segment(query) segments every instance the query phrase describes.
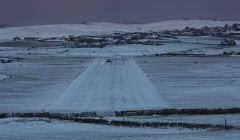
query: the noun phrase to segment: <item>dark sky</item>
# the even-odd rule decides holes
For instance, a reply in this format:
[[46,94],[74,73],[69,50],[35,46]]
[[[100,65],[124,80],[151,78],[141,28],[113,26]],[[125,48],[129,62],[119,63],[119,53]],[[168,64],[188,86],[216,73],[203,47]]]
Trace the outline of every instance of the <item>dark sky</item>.
[[240,0],[0,0],[0,24],[6,23],[12,25],[22,25],[43,24],[66,23],[80,23],[84,21],[98,21],[121,22],[151,22],[174,19],[190,18],[191,19],[206,19],[229,20],[240,20]]

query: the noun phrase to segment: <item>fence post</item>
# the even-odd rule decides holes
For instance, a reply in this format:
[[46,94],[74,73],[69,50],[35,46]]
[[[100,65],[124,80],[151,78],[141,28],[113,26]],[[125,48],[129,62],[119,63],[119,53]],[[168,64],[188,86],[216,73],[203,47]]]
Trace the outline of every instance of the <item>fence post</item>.
[[225,129],[227,129],[227,119],[225,117]]

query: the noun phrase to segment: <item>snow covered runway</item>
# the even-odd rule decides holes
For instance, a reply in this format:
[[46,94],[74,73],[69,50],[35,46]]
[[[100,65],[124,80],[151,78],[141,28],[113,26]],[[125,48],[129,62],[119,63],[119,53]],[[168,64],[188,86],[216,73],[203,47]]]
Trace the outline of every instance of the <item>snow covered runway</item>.
[[141,109],[146,109],[161,108],[166,107],[166,105],[150,81],[137,65],[134,60],[130,59],[125,59],[115,58],[112,63],[107,63],[105,59],[100,59],[94,60],[87,70],[83,73],[75,80],[69,86],[62,96],[48,109],[51,111],[63,112],[86,111],[113,111],[118,110]]

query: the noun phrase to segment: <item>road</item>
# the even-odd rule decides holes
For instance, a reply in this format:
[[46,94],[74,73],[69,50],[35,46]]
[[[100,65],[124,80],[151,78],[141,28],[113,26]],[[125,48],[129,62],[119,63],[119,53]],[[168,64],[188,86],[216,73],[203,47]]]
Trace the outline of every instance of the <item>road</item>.
[[123,110],[140,109],[144,109],[163,108],[167,106],[160,96],[155,88],[147,77],[139,67],[133,59],[125,59],[117,58],[112,60],[114,61],[107,64],[106,59],[98,59],[93,61],[85,72],[83,73],[70,84],[62,96],[55,100],[56,101],[47,109],[51,111],[62,112],[94,111],[110,111]]

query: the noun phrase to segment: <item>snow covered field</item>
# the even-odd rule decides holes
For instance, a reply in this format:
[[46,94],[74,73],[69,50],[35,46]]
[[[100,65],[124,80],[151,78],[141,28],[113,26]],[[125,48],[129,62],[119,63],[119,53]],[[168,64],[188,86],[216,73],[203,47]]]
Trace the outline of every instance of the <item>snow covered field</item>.
[[[122,137],[128,138],[135,137],[139,136],[139,137],[143,136],[165,134],[171,134],[193,132],[197,131],[184,130],[172,129],[154,129],[132,128],[126,128],[106,126],[91,125],[87,124],[82,124],[67,122],[62,122],[47,120],[40,120],[40,121],[32,119],[6,119],[4,120],[0,120],[0,126],[1,130],[0,135],[0,139],[24,139],[28,140],[33,139],[49,139],[53,140],[78,139],[101,139],[124,138]],[[38,129],[41,128],[41,130]]]
[[104,48],[70,48],[65,46],[61,47],[47,48],[30,48],[32,49],[24,48],[20,49],[16,48],[17,49],[11,48],[2,48],[1,56],[11,56],[32,55],[53,56],[57,56],[78,57],[104,57],[125,56],[127,57],[132,56],[140,56],[145,55],[162,54],[170,52],[182,51],[186,51],[192,49],[204,49],[204,47],[208,47],[207,46],[199,44],[192,44],[184,43],[180,48],[179,43],[170,43],[172,44],[167,44],[160,46],[137,45],[128,45],[112,46],[108,46]]
[[9,140],[62,140],[75,140],[79,139],[90,140],[108,140],[112,139],[117,140],[138,140],[153,139],[170,140],[168,139],[175,140],[209,140],[207,139],[216,140],[225,140],[227,139],[232,140],[236,140],[240,137],[240,133],[238,130],[224,131],[211,131],[201,130],[175,129],[161,129],[139,128],[127,128],[107,126],[95,125],[86,124],[82,124],[67,122],[63,122],[47,120],[29,119],[13,119],[8,119],[0,120],[0,139]]
[[149,80],[136,64],[134,60],[128,59],[114,58],[111,63],[107,63],[105,59],[100,59],[96,60],[90,65],[88,69],[69,85],[65,92],[49,109],[55,111],[59,112],[64,111],[71,112],[80,111],[102,111],[125,110],[144,109],[163,108],[167,107],[165,103],[152,84]]
[[[7,48],[3,47],[0,56],[9,57],[17,56],[23,58],[18,62],[7,64],[8,74],[11,78],[1,81],[0,88],[1,92],[0,105],[1,112],[18,111],[37,111],[45,109],[49,109],[57,111],[107,111],[137,109],[170,108],[227,108],[240,106],[239,83],[238,63],[239,57],[171,57],[139,57],[145,54],[153,54],[158,53],[162,54],[170,52],[178,52],[190,50],[212,52],[224,51],[224,49],[239,49],[240,47],[231,47],[222,49],[202,44],[176,43],[169,43],[162,46],[146,46],[142,45],[110,46],[102,49],[84,48],[35,48],[31,49],[21,48]],[[0,73],[6,73],[6,65],[1,63]],[[113,63],[105,63],[106,58],[114,59]]]
[[[223,108],[240,107],[240,102],[239,87],[240,77],[238,72],[239,68],[239,57],[135,57],[137,58],[115,56],[112,63],[106,63],[107,58],[91,58],[65,57],[29,56],[27,55],[24,59],[18,62],[8,64],[8,74],[12,78],[1,81],[0,88],[1,92],[0,97],[0,108],[1,112],[38,111],[45,109],[49,109],[53,111],[71,112],[72,111],[97,111],[101,112],[119,110],[144,109],[169,108]],[[1,73],[6,72],[3,68]]]
[[[62,95],[65,90],[72,81],[86,69],[91,58],[81,58],[61,57],[33,56],[27,57],[21,59],[21,61],[7,64],[8,69],[8,73],[11,77],[10,78],[0,82],[0,112],[3,112],[40,111],[52,104],[55,99]],[[5,64],[4,69],[0,69],[1,70],[0,74],[5,72]]]
[[240,107],[240,86],[239,88],[240,81],[239,68],[239,63],[240,57],[159,57],[140,57],[136,59],[140,67],[148,76],[157,89],[159,93],[163,99],[170,108],[223,108]]
[[[107,118],[116,120],[121,118],[113,117],[113,111],[145,109],[180,108],[227,108],[240,107],[240,92],[239,56],[222,56],[223,52],[240,51],[240,46],[228,47],[218,46],[222,39],[211,37],[180,37],[174,42],[168,42],[160,46],[136,45],[129,45],[109,46],[102,48],[73,48],[69,46],[40,46],[43,44],[27,44],[34,47],[0,46],[0,58],[19,58],[13,62],[4,64],[0,62],[0,112],[38,112],[47,111],[60,113],[94,111]],[[31,119],[9,118],[0,120],[0,139],[9,140],[29,140],[33,139],[42,140],[107,139],[127,140],[126,139],[137,140],[141,139],[186,140],[199,139],[224,140],[228,139],[237,140],[240,136],[240,130],[219,131],[193,130],[173,128],[165,129],[135,128],[129,128],[73,123],[71,122],[31,118]],[[95,35],[119,32],[160,31],[168,29],[182,29],[187,26],[199,28],[205,26],[213,26],[231,24],[236,22],[216,21],[180,20],[157,23],[132,25],[105,23],[91,23],[75,25],[49,25],[25,27],[17,27],[0,29],[0,41],[10,40],[14,37],[59,37],[71,35]],[[204,115],[129,117],[123,118],[128,121],[151,122],[178,122],[208,124],[223,124],[226,118],[229,125],[240,126],[239,114],[228,114],[224,115]],[[165,53],[186,54],[204,54],[200,57],[172,56],[158,56]],[[106,62],[109,58],[113,62]]]
[[[240,45],[232,47],[226,47],[214,45],[200,44],[195,43],[187,42],[189,43],[184,42],[186,43],[167,43],[163,45],[158,46],[140,45],[126,45],[112,46],[108,46],[104,48],[72,48],[65,46],[53,47],[33,48],[27,48],[5,47],[1,47],[0,55],[3,57],[7,57],[12,56],[18,57],[22,56],[27,57],[25,56],[31,57],[31,55],[44,56],[54,56],[77,57],[93,57],[97,58],[101,57],[105,58],[106,57],[113,57],[117,56],[130,57],[141,56],[146,55],[151,56],[155,54],[177,53],[178,54],[184,53],[187,54],[194,54],[217,55],[221,55],[225,52],[229,52],[233,51],[240,52]],[[184,41],[188,39],[186,39],[181,39],[181,41]],[[192,42],[196,39],[191,38]],[[216,40],[212,40],[212,42],[216,42]]]

